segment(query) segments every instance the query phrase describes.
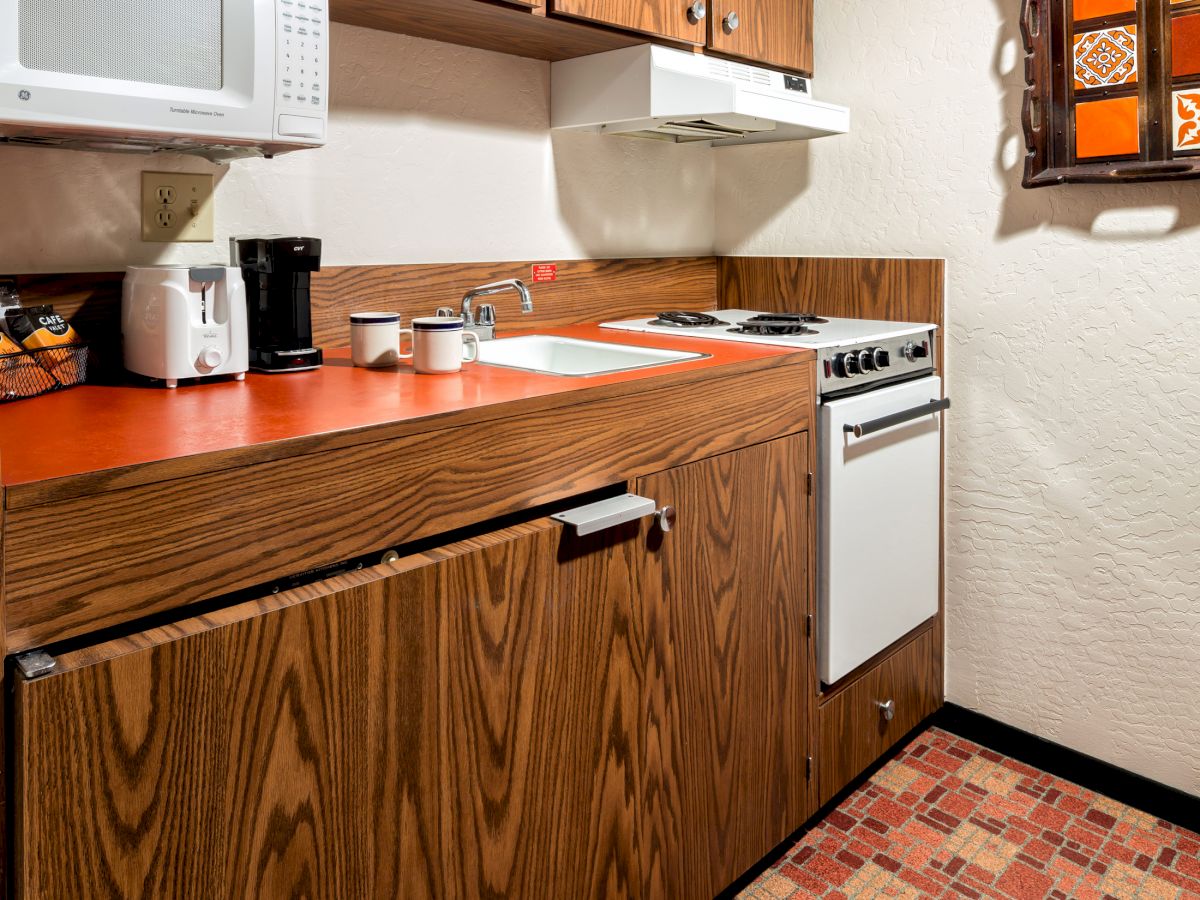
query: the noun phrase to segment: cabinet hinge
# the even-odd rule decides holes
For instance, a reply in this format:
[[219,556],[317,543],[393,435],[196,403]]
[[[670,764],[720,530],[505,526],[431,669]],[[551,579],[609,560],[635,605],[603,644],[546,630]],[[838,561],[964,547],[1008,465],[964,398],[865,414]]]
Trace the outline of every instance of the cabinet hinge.
[[16,664],[24,677],[30,680],[46,675],[53,671],[57,664],[55,658],[44,651],[38,650],[21,655],[16,658]]
[[806,616],[805,629],[805,633],[808,638],[812,636],[813,621],[813,617],[811,613]]
[[808,496],[813,496],[814,481],[814,477],[812,472],[807,472],[807,492]]
[[811,755],[806,757],[806,780],[811,780],[813,769],[813,758]]

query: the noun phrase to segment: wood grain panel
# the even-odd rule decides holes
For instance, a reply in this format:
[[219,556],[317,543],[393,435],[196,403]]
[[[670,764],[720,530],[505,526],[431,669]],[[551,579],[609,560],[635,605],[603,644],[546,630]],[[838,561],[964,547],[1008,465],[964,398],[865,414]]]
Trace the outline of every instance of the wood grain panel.
[[20,792],[33,799],[19,831],[20,896],[325,897],[613,897],[638,895],[638,817],[641,809],[640,734],[647,726],[640,704],[634,577],[643,531],[636,525],[580,540],[564,535],[558,523],[545,518],[399,561],[59,657],[57,672],[18,689]]
[[332,21],[527,57],[552,61],[588,55],[644,42],[645,38],[578,22],[557,20],[543,16],[544,10],[523,8],[530,3],[493,3],[486,0],[331,0],[330,13]]
[[641,591],[647,634],[646,705],[654,724],[645,756],[659,787],[648,796],[648,836],[640,842],[644,870],[655,878],[643,887],[643,896],[696,897],[716,895],[804,821],[808,812],[805,765],[812,691],[808,670],[809,642],[803,625],[808,608],[808,498],[804,489],[808,458],[807,435],[797,435],[639,479],[638,493],[677,508],[679,518],[648,559]]
[[322,346],[348,346],[348,316],[351,311],[388,310],[400,312],[406,320],[416,315],[430,315],[440,306],[459,307],[463,294],[472,287],[514,277],[527,281],[536,304],[532,314],[521,315],[515,294],[502,294],[490,299],[496,303],[500,331],[523,330],[650,315],[667,308],[714,308],[717,294],[717,265],[714,257],[684,258],[560,261],[556,282],[532,284],[529,262],[468,263],[327,268],[314,277],[312,309],[315,340]]
[[[711,0],[708,46],[716,51],[766,65],[795,70],[811,76],[813,72],[813,0]],[[731,30],[725,26],[726,17],[734,12],[738,17],[738,29]]]
[[876,258],[766,257],[721,257],[720,263],[720,307],[745,308],[772,311],[809,311],[820,315],[944,324],[944,259]]
[[446,868],[447,891],[456,896],[541,898],[622,896],[636,883],[635,829],[637,777],[636,736],[641,720],[630,642],[631,590],[637,527],[579,540],[552,526],[520,543],[512,542],[438,567],[438,597],[446,603],[449,622],[446,737],[448,774],[444,817],[449,845],[464,849]]
[[[933,664],[936,637],[932,629],[926,629],[820,707],[820,737],[817,756],[820,804],[824,804],[894,745],[897,741],[942,705],[941,666]],[[878,704],[888,700],[895,702],[895,716],[890,722],[882,717]]]
[[691,0],[550,0],[550,10],[553,15],[576,17],[606,25],[699,45],[704,45],[706,25],[703,19],[692,21],[687,13]]
[[[711,257],[561,260],[556,282],[530,284],[536,305],[533,314],[521,315],[513,297],[495,297],[502,330],[528,329],[648,315],[669,308],[714,309],[717,293],[717,259]],[[405,317],[430,314],[440,306],[458,307],[464,293],[474,286],[518,276],[530,283],[532,261],[354,266],[327,266],[312,277],[312,311],[314,339],[319,347],[349,346],[349,312],[380,309],[398,311]],[[121,370],[120,309],[123,272],[17,276],[24,306],[52,303],[93,345],[101,372],[110,377]],[[478,0],[462,0],[474,6],[487,6]]]
[[217,897],[220,872],[214,863],[225,853],[220,810],[210,790],[223,780],[221,759],[198,748],[224,744],[223,649],[212,634],[197,635],[184,654],[167,648],[123,656],[105,666],[83,670],[68,678],[52,676],[41,682],[17,682],[14,747],[16,793],[21,799],[14,822],[15,892],[20,897]]
[[16,691],[18,791],[26,800],[16,826],[19,897],[310,897],[314,898],[446,896],[442,869],[457,867],[460,858],[444,859],[439,827],[443,738],[438,735],[445,694],[440,682],[446,628],[432,570],[441,561],[478,552],[490,542],[525,541],[529,528],[517,528],[60,656],[54,675],[20,684]]
[[697,382],[695,389],[705,402],[680,404],[677,388],[664,388],[475,425],[403,437],[8,511],[6,539],[8,649],[14,652],[359,555],[371,550],[437,534],[663,468],[807,428],[811,409],[810,361],[800,356],[767,370]]

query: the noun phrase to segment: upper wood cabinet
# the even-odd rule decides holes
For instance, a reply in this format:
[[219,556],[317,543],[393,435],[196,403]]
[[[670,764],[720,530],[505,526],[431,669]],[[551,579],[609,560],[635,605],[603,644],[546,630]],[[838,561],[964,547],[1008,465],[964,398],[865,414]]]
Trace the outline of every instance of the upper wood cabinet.
[[549,9],[554,14],[572,17],[670,39],[701,45],[705,44],[706,26],[704,18],[696,14],[697,5],[704,8],[706,0],[549,0]]
[[744,58],[753,62],[796,70],[811,74],[813,70],[813,0],[710,0],[708,46],[721,53]]

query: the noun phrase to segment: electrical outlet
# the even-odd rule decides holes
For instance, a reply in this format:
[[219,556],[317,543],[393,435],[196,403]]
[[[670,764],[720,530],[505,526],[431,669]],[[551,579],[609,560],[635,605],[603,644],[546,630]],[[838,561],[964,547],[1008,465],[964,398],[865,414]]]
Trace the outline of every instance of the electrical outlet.
[[142,240],[148,242],[212,242],[214,238],[213,176],[209,174],[142,172]]

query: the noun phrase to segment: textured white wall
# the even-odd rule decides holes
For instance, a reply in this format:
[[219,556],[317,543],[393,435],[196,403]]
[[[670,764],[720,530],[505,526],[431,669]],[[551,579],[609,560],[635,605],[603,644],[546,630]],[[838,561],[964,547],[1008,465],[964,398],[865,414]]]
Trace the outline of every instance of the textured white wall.
[[[275,232],[303,233],[324,238],[324,263],[351,264],[667,255],[711,252],[713,237],[713,156],[705,147],[679,148],[646,141],[606,140],[587,135],[552,135],[548,130],[549,67],[546,63],[335,24],[332,49],[330,142],[322,149],[220,166],[175,155],[150,158],[0,146],[0,273],[117,270],[130,263],[208,261],[226,256],[228,234]],[[216,244],[170,245],[141,243],[139,216],[140,171],[147,170],[217,172]]]
[[799,145],[737,148],[718,152],[717,248],[720,253],[799,255],[916,255],[948,258],[949,413],[947,523],[948,699],[1192,793],[1200,793],[1200,351],[1200,292],[1192,265],[1200,246],[1200,185],[1073,186],[1024,191],[1020,188],[1019,108],[1022,84],[1015,0],[968,3],[881,3],[876,0],[817,0],[816,95],[852,107],[853,134]]

